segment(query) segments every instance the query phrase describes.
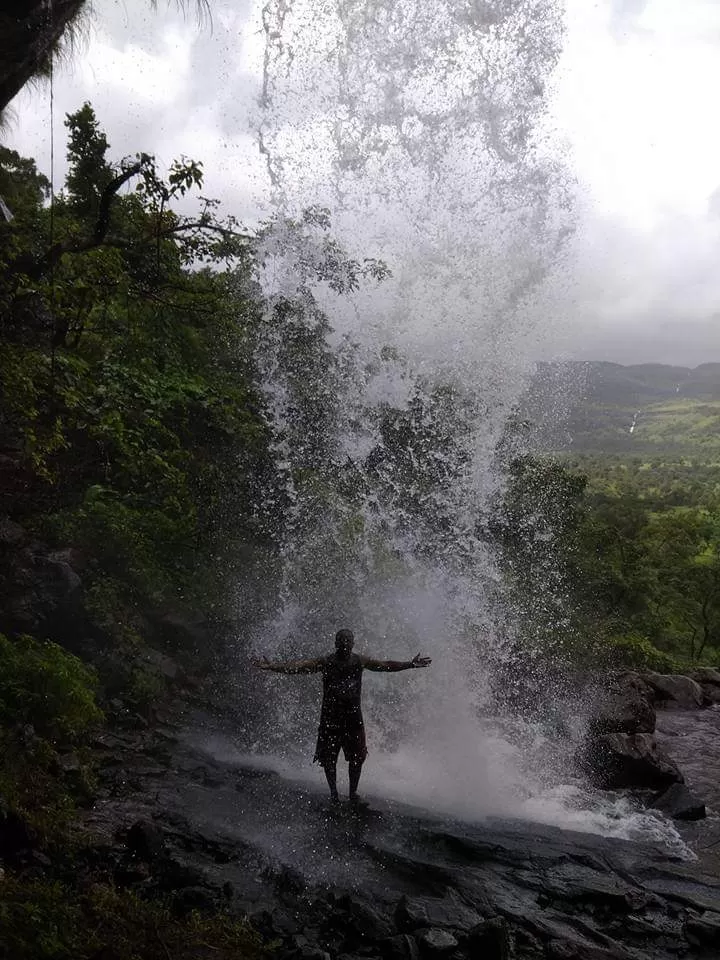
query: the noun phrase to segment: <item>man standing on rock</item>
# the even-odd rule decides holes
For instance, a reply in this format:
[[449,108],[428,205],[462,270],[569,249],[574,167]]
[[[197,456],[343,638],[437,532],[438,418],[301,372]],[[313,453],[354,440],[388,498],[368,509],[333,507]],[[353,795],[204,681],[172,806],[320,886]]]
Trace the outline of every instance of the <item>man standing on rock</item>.
[[380,672],[393,672],[430,666],[431,659],[418,654],[410,661],[384,661],[353,654],[354,634],[348,629],[340,629],[335,636],[335,653],[312,660],[281,662],[270,662],[265,658],[254,663],[259,669],[288,674],[323,673],[323,694],[317,744],[313,762],[321,764],[325,772],[333,803],[339,803],[337,788],[337,760],[341,747],[349,766],[349,798],[351,802],[358,802],[357,791],[363,763],[367,755],[367,751],[361,705],[362,669]]

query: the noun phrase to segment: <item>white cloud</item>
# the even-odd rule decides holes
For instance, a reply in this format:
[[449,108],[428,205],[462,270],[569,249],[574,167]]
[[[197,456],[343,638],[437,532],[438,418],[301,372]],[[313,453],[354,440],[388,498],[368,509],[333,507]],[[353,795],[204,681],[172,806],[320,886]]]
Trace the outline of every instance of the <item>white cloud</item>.
[[621,0],[592,6],[581,0],[568,0],[568,39],[558,84],[556,118],[572,144],[572,164],[578,179],[579,221],[572,262],[575,297],[573,326],[566,338],[567,349],[588,356],[599,350],[606,359],[653,359],[691,363],[719,357],[720,280],[717,269],[720,250],[718,219],[720,188],[720,126],[715,119],[715,92],[720,86],[720,5],[706,0],[686,0],[681,4],[665,0]]

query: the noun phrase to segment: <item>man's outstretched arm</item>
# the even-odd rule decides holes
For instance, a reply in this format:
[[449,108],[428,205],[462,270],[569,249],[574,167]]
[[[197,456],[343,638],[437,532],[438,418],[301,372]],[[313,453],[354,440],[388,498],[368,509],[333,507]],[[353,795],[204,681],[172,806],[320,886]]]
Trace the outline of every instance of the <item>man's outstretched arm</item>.
[[383,672],[395,672],[410,669],[427,667],[432,663],[431,658],[427,657],[423,657],[418,653],[412,660],[407,661],[378,660],[361,656],[362,663],[365,668],[372,671]]
[[259,669],[274,672],[288,674],[302,674],[318,672],[322,671],[323,661],[319,659],[304,660],[281,662],[271,662],[266,658],[253,661],[252,665]]

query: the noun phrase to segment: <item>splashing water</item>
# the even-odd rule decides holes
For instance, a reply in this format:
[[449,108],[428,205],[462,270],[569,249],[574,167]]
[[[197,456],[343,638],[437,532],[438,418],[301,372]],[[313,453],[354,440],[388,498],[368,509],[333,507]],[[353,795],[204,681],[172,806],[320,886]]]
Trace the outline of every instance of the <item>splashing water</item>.
[[[503,813],[567,822],[567,796],[552,790],[552,771],[568,761],[545,749],[545,777],[529,769],[524,752],[487,717],[487,654],[497,654],[496,623],[502,603],[501,579],[492,549],[479,533],[501,481],[495,451],[533,365],[538,343],[550,331],[554,285],[571,219],[568,179],[545,122],[546,90],[560,52],[562,21],[558,3],[546,0],[269,0],[262,9],[266,43],[258,138],[271,180],[271,221],[260,253],[261,280],[268,305],[260,361],[289,518],[282,532],[282,585],[279,608],[255,638],[258,651],[279,658],[315,656],[332,648],[334,630],[349,625],[356,632],[356,651],[394,659],[409,658],[419,650],[434,657],[431,670],[365,678],[365,710],[372,760],[363,776],[366,789],[464,815]],[[318,678],[263,678],[258,679],[263,704],[255,748],[293,762],[312,754],[318,711]],[[594,815],[583,821],[588,829],[617,832]]]

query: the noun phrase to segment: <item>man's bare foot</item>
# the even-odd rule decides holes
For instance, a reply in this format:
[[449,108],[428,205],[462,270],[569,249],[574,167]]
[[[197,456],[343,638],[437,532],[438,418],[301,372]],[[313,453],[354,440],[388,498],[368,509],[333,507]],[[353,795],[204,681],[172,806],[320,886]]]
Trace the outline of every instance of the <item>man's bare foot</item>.
[[340,803],[340,799],[338,794],[337,791],[333,791],[330,796],[331,802],[334,806],[335,805]]
[[350,803],[355,806],[369,806],[368,801],[362,798],[356,793],[351,793],[348,798]]

